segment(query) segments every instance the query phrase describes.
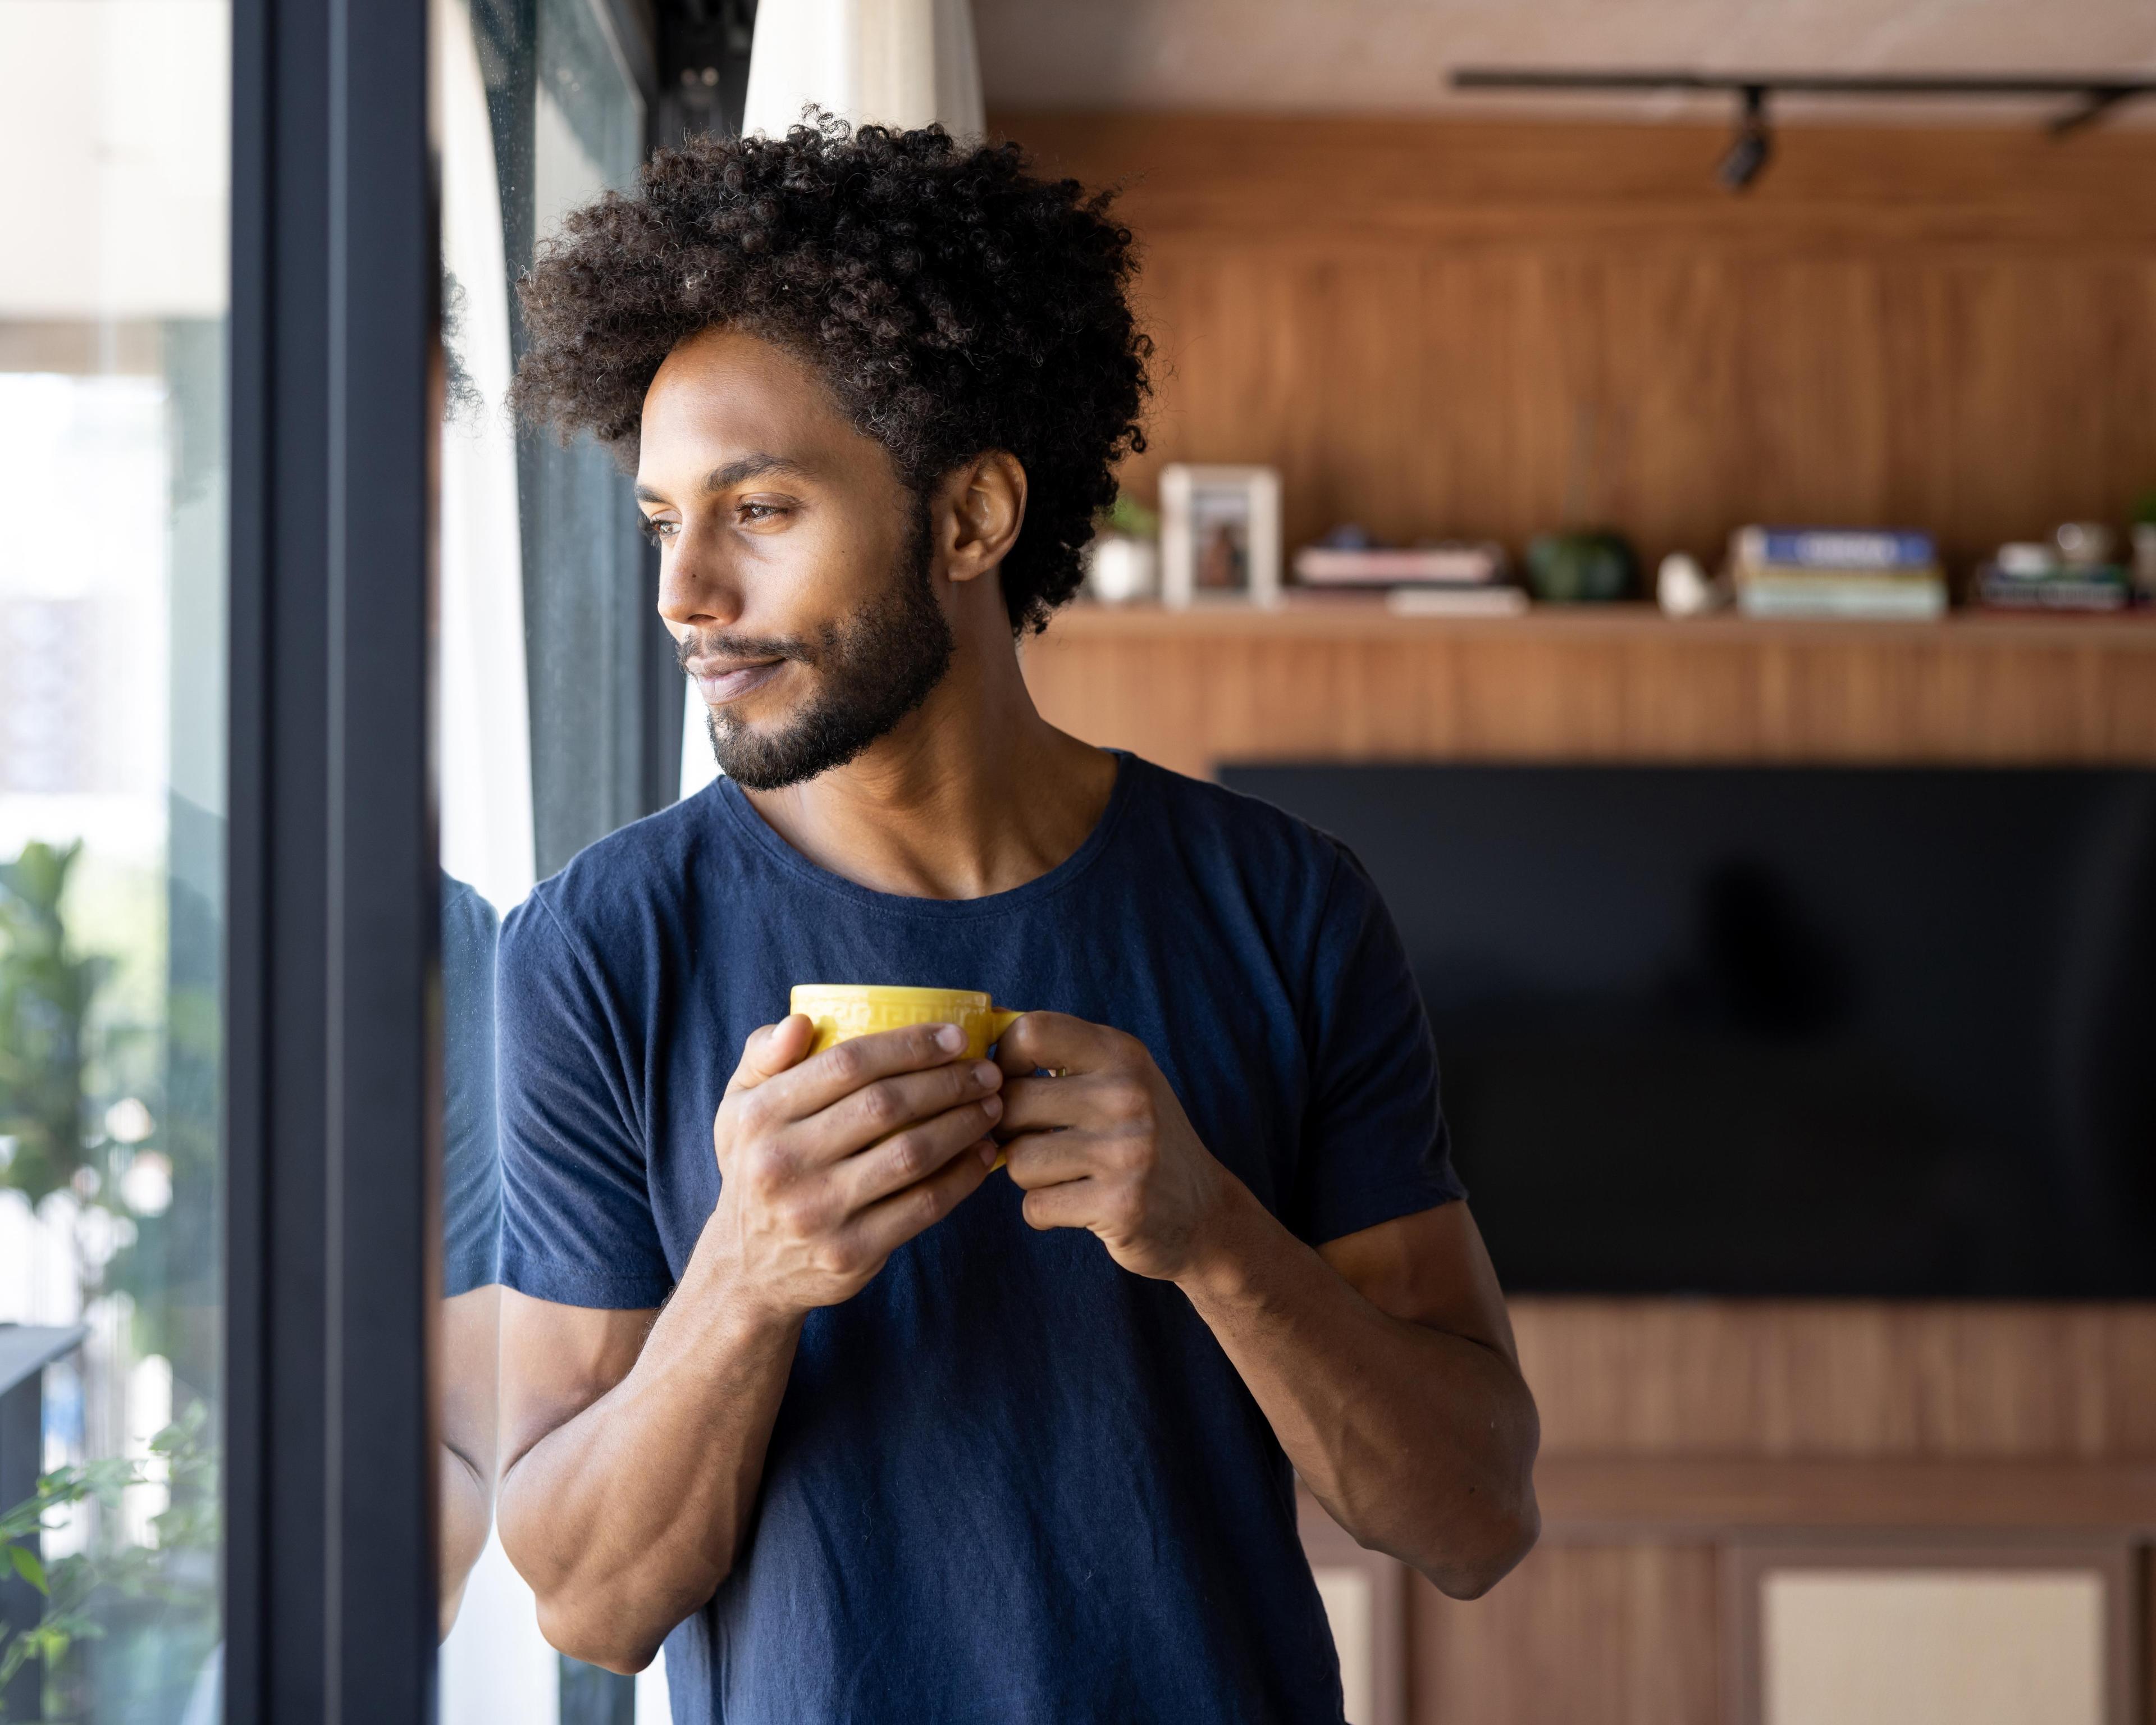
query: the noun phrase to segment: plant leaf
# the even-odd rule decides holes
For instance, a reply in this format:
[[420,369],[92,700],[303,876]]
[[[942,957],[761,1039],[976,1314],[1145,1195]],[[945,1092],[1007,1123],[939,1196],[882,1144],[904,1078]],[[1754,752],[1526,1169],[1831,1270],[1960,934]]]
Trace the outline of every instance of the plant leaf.
[[50,1589],[44,1567],[37,1556],[23,1545],[10,1545],[7,1550],[16,1573],[42,1594],[49,1597]]

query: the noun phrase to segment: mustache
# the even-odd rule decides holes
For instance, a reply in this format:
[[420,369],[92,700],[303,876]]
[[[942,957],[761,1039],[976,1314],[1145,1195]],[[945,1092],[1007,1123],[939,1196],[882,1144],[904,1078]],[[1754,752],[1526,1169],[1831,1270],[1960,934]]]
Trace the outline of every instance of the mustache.
[[817,656],[808,644],[798,638],[757,637],[716,632],[679,637],[675,643],[678,665],[688,675],[693,664],[731,660],[745,662],[791,659],[813,663]]

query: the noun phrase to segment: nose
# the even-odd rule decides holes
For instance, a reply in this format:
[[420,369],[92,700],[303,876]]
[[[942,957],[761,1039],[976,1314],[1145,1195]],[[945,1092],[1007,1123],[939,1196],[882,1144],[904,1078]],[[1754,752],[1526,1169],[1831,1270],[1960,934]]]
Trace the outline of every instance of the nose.
[[724,555],[693,520],[685,522],[671,544],[662,547],[657,599],[658,614],[670,628],[682,631],[732,625],[741,617],[742,608],[739,583],[726,564]]

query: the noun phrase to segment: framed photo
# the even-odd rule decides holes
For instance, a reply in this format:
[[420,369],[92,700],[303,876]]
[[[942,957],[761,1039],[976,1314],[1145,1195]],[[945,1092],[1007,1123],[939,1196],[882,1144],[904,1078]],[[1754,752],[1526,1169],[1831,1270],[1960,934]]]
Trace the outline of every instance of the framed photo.
[[1222,603],[1270,605],[1277,603],[1281,588],[1281,493],[1278,473],[1268,467],[1171,464],[1163,470],[1161,480],[1163,602],[1173,608]]

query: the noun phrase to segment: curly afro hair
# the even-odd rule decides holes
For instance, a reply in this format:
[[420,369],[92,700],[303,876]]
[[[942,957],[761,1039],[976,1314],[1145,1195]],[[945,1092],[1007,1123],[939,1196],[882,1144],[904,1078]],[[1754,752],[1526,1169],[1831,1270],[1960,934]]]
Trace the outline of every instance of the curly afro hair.
[[521,412],[567,434],[588,429],[633,468],[644,394],[665,357],[684,338],[713,326],[735,326],[796,352],[822,375],[852,423],[889,451],[906,483],[921,495],[965,460],[993,449],[1011,453],[1029,480],[1025,525],[1001,568],[1002,588],[1014,633],[1039,629],[1076,589],[1094,517],[1115,499],[1115,464],[1146,444],[1139,422],[1152,343],[1137,327],[1126,294],[1134,267],[1130,233],[1107,217],[1108,195],[1034,177],[1016,145],[967,147],[937,127],[903,131],[824,119],[778,139],[698,137],[650,157],[634,196],[612,193],[572,214],[518,285],[530,346],[520,365],[515,397]]

